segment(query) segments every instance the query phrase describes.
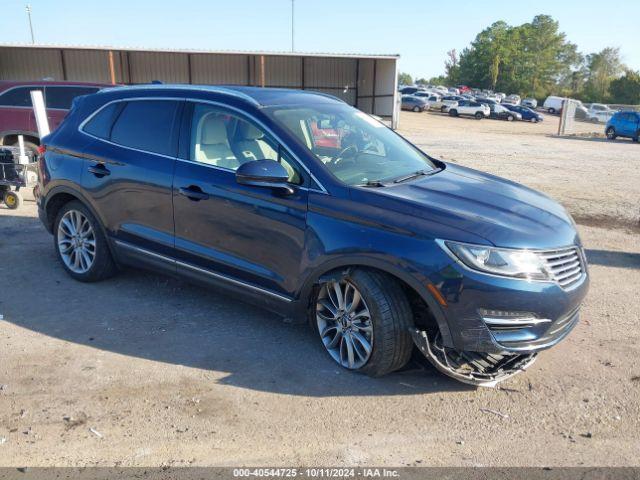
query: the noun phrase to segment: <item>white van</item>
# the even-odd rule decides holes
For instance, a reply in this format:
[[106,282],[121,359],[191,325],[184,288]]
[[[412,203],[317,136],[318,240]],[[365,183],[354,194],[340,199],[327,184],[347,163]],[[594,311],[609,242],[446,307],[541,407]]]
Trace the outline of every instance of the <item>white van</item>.
[[551,114],[558,113],[561,111],[564,98],[556,96],[548,96],[544,102],[543,107],[546,110]]

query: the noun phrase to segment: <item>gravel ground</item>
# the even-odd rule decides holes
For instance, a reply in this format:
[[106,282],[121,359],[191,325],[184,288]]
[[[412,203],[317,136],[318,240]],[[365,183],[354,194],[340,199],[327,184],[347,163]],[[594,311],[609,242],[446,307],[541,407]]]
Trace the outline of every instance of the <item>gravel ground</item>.
[[512,178],[560,199],[577,219],[591,264],[592,284],[580,324],[564,342],[542,355],[530,370],[505,382],[500,389],[473,389],[447,379],[419,361],[406,370],[376,380],[337,369],[305,326],[290,326],[271,314],[176,280],[137,271],[127,271],[107,282],[87,285],[70,280],[55,260],[51,238],[38,222],[32,198],[17,212],[0,207],[0,346],[0,466],[127,465],[299,465],[574,466],[639,466],[640,436],[640,251],[638,216],[640,146],[623,140],[612,143],[594,139],[562,139],[551,137],[554,119],[539,125],[449,118],[436,114],[402,114],[401,131],[433,155]]

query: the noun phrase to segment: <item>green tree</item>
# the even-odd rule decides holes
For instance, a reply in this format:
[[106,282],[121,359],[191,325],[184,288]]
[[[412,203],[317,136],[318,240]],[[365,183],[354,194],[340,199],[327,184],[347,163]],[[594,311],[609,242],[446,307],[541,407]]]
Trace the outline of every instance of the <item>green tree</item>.
[[516,26],[510,26],[503,21],[496,22],[478,34],[470,46],[464,49],[459,59],[458,70],[459,82],[468,85],[541,98],[558,90],[560,84],[567,88],[571,86],[574,71],[582,64],[582,58],[575,45],[567,41],[564,33],[560,32],[558,22],[546,15],[537,15],[531,22]]
[[400,72],[398,75],[398,84],[401,85],[413,85],[413,79],[411,75],[405,72]]
[[448,84],[455,85],[459,83],[459,63],[457,51],[454,49],[447,51],[447,59],[445,62],[445,75],[447,78]]
[[612,80],[609,85],[610,101],[613,103],[631,105],[640,105],[640,72],[638,71],[627,70],[622,77]]
[[609,88],[612,81],[621,75],[625,68],[620,56],[619,48],[608,47],[597,53],[588,55],[586,60],[588,67],[588,78],[585,87],[585,98],[589,101],[606,101],[609,94]]

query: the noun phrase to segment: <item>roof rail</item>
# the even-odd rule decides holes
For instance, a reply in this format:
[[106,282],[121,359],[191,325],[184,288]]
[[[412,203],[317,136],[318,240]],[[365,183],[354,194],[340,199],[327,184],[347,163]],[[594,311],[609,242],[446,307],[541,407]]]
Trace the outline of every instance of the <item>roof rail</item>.
[[196,91],[220,93],[238,98],[248,102],[256,106],[262,106],[259,102],[251,96],[237,90],[221,86],[214,86],[216,85],[207,86],[187,84],[169,84],[154,83],[150,84],[144,84],[128,85],[109,87],[100,90],[100,92],[109,92],[115,90],[167,90],[172,89],[177,90]]

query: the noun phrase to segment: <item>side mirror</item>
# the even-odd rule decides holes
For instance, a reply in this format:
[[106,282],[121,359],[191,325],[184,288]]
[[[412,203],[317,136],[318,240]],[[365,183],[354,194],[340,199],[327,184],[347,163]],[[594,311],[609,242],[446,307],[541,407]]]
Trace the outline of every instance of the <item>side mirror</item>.
[[284,167],[276,161],[272,160],[256,160],[242,164],[236,171],[236,180],[239,184],[276,189],[280,190],[288,194],[293,194],[294,190],[288,183],[288,173]]

